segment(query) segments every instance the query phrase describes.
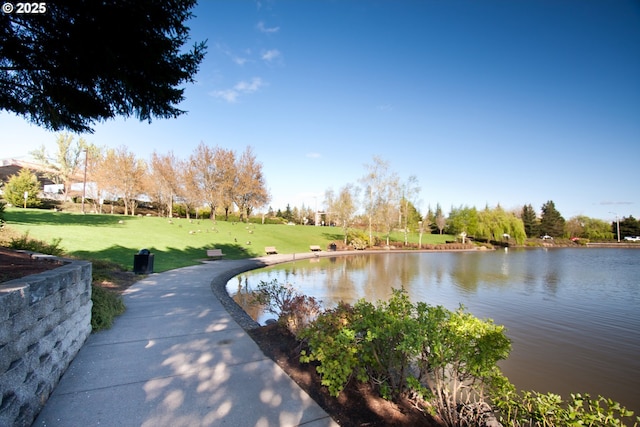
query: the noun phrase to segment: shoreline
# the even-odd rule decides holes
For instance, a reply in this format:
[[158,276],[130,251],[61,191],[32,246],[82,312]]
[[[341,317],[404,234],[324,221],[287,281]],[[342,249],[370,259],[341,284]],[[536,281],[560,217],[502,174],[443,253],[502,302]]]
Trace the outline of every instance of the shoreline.
[[211,261],[205,260],[201,263],[224,263],[229,265],[211,279],[210,287],[213,293],[236,322],[246,331],[258,328],[262,326],[247,314],[229,295],[226,288],[228,281],[240,274],[248,271],[279,264],[317,258],[327,258],[339,256],[348,256],[366,254],[384,254],[395,253],[399,254],[410,253],[466,252],[489,251],[489,249],[482,250],[475,248],[470,249],[456,249],[440,250],[434,249],[426,250],[360,250],[338,251],[325,251],[285,254],[267,255],[260,257],[236,260],[219,260]]
[[[310,259],[343,256],[350,256],[364,254],[390,254],[454,252],[484,252],[498,250],[494,249],[476,247],[469,249],[379,249],[336,251],[324,251],[284,254],[275,254],[252,258],[233,260],[202,260],[201,263],[221,263],[228,264],[228,267],[211,279],[210,287],[213,293],[236,322],[246,331],[258,328],[262,326],[241,308],[229,295],[226,288],[228,281],[241,273],[273,265]],[[620,243],[590,243],[584,246],[545,245],[537,246],[511,246],[505,248],[522,249],[558,249],[567,248],[580,249],[605,248],[640,249],[640,244]]]

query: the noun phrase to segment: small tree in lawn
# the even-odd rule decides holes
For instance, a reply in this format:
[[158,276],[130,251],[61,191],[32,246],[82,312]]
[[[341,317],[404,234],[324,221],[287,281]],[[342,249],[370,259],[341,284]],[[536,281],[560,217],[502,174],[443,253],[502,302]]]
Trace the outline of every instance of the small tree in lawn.
[[447,220],[444,214],[440,205],[441,204],[438,204],[436,209],[435,218],[434,222],[438,230],[440,235],[444,234],[443,233],[443,230],[446,228],[447,224]]
[[325,195],[325,203],[329,212],[338,224],[342,227],[344,235],[344,243],[347,244],[347,237],[350,225],[352,225],[357,208],[358,188],[350,184],[348,184],[342,187],[337,197],[335,197],[332,190],[328,190]]
[[415,207],[414,202],[420,191],[420,187],[417,178],[412,174],[405,183],[402,183],[401,188],[400,213],[400,224],[404,231],[404,241],[405,247],[408,243],[408,237],[409,227],[413,228],[417,226],[418,222],[421,221],[421,216]]
[[40,206],[41,203],[38,197],[40,190],[40,184],[35,174],[28,169],[24,168],[16,175],[12,176],[4,187],[4,197],[7,202],[15,206],[34,207]]

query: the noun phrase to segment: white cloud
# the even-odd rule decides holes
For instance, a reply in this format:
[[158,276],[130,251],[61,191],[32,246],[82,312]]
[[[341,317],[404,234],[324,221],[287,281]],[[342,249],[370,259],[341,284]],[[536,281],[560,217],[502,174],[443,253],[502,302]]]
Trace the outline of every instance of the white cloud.
[[267,34],[277,33],[279,31],[280,27],[270,27],[272,28],[267,27],[263,21],[259,21],[256,27],[260,32]]
[[[222,44],[216,43],[215,47],[221,52],[225,55],[229,57],[234,63],[241,66],[250,60],[247,57],[238,55],[231,51],[229,48]],[[244,52],[248,55],[252,53],[249,49]]]
[[310,152],[306,154],[306,157],[311,158],[320,158],[322,157],[320,153],[314,152]]
[[251,81],[247,82],[248,81],[242,81],[238,83],[234,86],[234,89],[239,91],[243,93],[252,93],[258,90],[264,84],[261,78],[255,76]]
[[248,61],[248,59],[243,57],[236,56],[232,56],[232,61],[238,65],[242,66],[243,65]]
[[262,53],[262,59],[268,62],[271,62],[279,58],[280,58],[281,54],[277,49],[272,49],[266,51]]
[[256,92],[265,85],[262,79],[258,77],[254,77],[249,81],[241,81],[236,84],[232,88],[223,90],[215,91],[211,93],[212,96],[223,99],[230,103],[237,103],[239,96],[251,94]]

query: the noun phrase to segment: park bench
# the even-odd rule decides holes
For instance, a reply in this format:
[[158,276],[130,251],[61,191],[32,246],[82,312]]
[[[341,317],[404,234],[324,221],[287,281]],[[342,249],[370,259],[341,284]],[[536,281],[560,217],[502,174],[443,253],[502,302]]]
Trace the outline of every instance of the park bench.
[[317,251],[321,251],[321,247],[318,245],[310,245],[310,250],[314,252]]
[[221,259],[224,255],[221,249],[206,249],[207,257],[215,259]]
[[264,248],[266,249],[265,250],[266,254],[276,254],[278,253],[275,247],[273,246],[268,246]]

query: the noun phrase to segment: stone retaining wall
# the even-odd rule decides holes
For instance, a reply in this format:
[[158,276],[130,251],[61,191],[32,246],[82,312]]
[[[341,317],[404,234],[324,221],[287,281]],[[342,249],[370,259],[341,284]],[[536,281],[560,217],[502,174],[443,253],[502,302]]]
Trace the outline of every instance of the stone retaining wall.
[[60,378],[91,332],[91,280],[92,268],[89,262],[63,259],[60,267],[45,272],[6,282],[0,284],[0,426],[30,426],[57,384]]

